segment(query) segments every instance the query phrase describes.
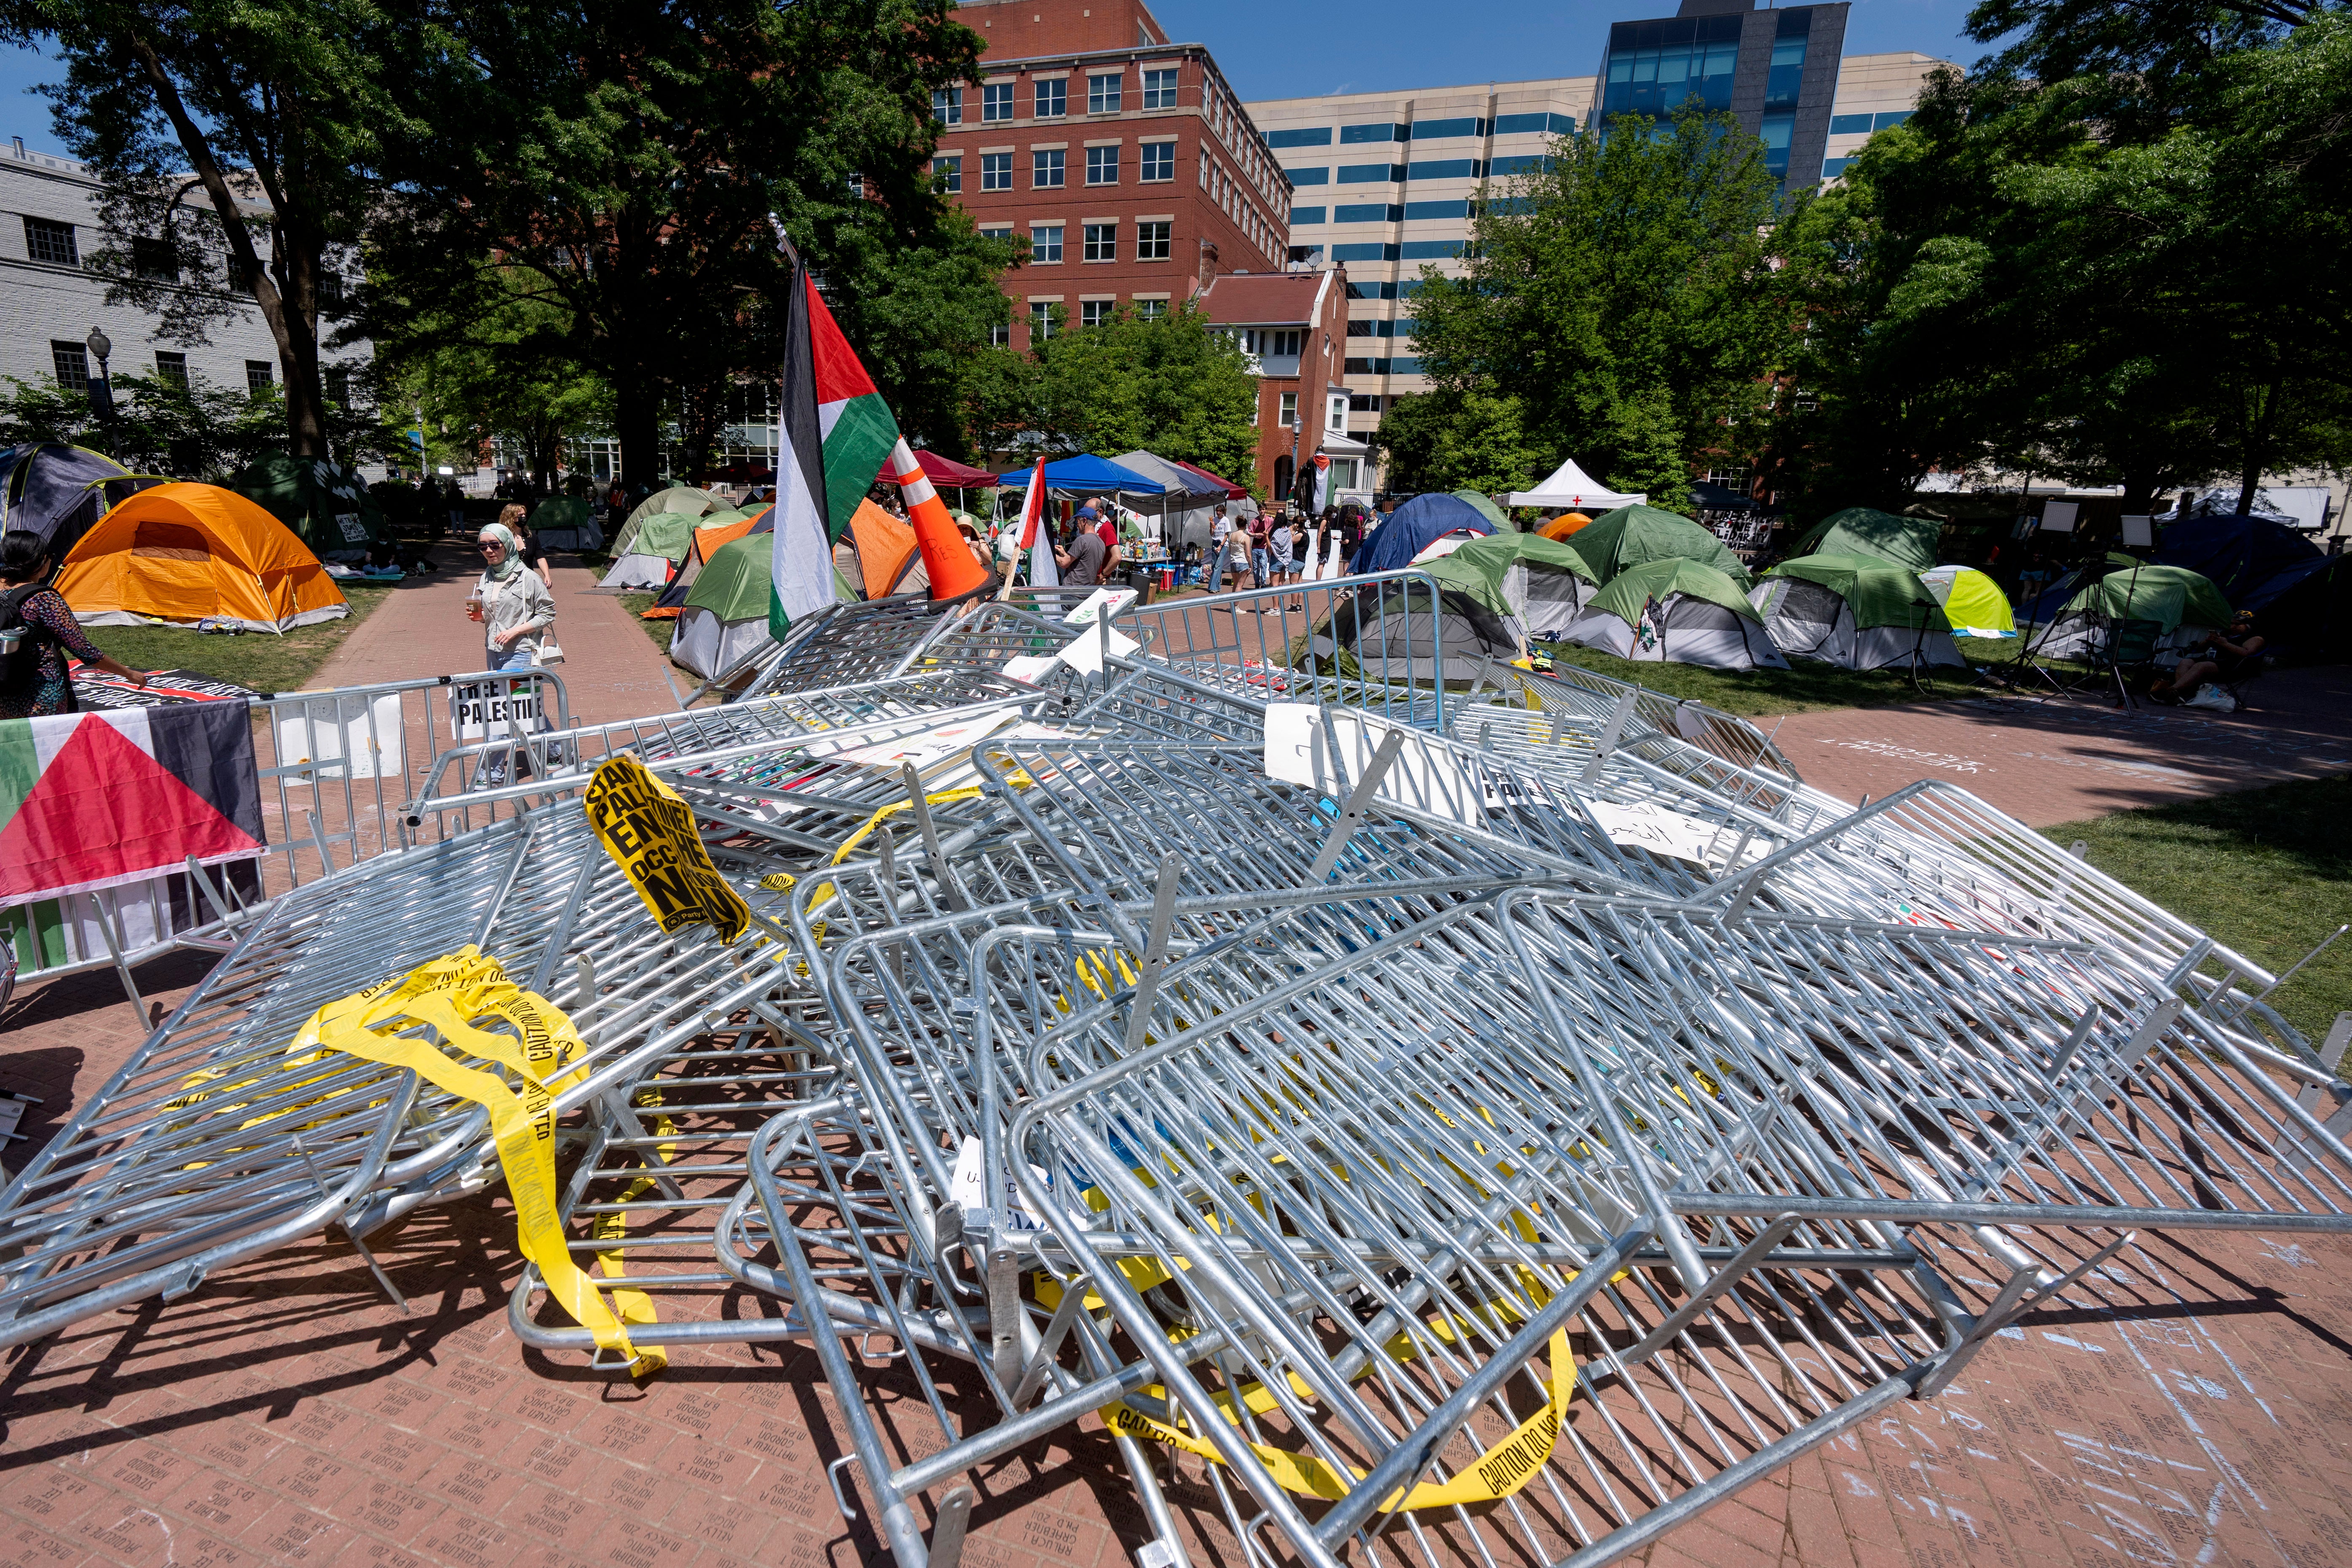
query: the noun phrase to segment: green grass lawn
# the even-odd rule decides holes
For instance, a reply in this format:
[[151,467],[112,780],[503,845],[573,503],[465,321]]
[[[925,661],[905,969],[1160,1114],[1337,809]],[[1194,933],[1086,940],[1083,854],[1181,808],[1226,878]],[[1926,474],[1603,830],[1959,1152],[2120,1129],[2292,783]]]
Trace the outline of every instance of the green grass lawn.
[[1694,698],[1731,714],[1750,717],[1946,700],[1981,692],[1973,668],[2015,658],[2016,642],[1960,638],[1955,642],[1971,669],[1928,669],[1916,687],[1907,670],[1857,672],[1800,660],[1790,669],[1735,673],[1675,662],[1633,662],[1570,644],[1549,645],[1554,662],[1572,664],[1682,699]]
[[[653,620],[637,619],[637,623],[652,639],[656,647],[667,656],[677,624],[674,617]],[[625,593],[618,595],[622,605],[634,617],[637,617],[657,601],[658,594],[648,593]]]
[[269,692],[302,689],[365,616],[382,605],[394,587],[341,584],[352,614],[333,621],[294,628],[281,636],[268,633],[205,634],[173,626],[107,626],[84,628],[91,642],[108,655],[137,669],[184,669]]
[[[2283,973],[2341,923],[2352,920],[2352,835],[2344,825],[2352,809],[2352,777],[2289,783],[2196,801],[2119,812],[2097,820],[2059,825],[2042,830],[2061,846],[2085,840],[2090,862],[2276,974]],[[2352,935],[2347,936],[2272,995],[2270,1003],[2316,1046],[2339,1011],[2352,1007]]]

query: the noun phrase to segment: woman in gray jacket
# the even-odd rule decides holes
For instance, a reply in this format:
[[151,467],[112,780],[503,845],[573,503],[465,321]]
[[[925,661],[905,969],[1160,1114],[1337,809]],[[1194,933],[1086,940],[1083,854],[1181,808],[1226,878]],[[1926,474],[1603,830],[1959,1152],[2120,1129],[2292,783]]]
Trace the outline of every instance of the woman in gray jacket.
[[530,663],[556,616],[551,591],[538,574],[524,566],[516,537],[503,525],[494,523],[482,529],[478,542],[486,567],[467,602],[468,616],[485,626],[487,649],[485,668],[497,669]]

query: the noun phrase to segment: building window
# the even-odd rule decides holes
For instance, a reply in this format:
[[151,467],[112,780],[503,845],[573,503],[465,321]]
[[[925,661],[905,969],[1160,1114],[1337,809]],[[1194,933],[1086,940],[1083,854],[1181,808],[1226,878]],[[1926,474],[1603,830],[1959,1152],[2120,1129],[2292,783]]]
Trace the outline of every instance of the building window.
[[1278,425],[1284,427],[1296,427],[1297,421],[1297,395],[1294,392],[1280,393],[1279,403]]
[[1053,305],[1047,301],[1033,300],[1030,305],[1032,343],[1045,342],[1053,335]]
[[231,290],[247,294],[255,293],[252,279],[233,251],[223,256],[226,286]]
[[1784,110],[1764,114],[1759,132],[1765,149],[1766,168],[1777,179],[1784,181],[1788,175],[1795,115],[1793,111]]
[[1382,411],[1383,400],[1381,395],[1349,394],[1348,405],[1350,412],[1377,414]]
[[1265,134],[1264,140],[1265,146],[1275,149],[1332,145],[1333,133],[1331,127],[1276,130]]
[[1612,27],[1601,110],[1605,117],[1632,112],[1664,119],[1696,97],[1701,108],[1711,112],[1728,109],[1742,19],[1735,15],[1619,24]]
[[984,192],[1013,190],[1012,164],[1013,154],[1009,153],[982,153],[982,179],[981,189]]
[[324,372],[323,387],[328,399],[338,405],[348,405],[350,402],[350,371],[342,367],[332,367]]
[[1486,124],[1481,118],[1470,117],[1415,122],[1411,128],[1411,137],[1415,142],[1432,140],[1467,137],[1483,137],[1486,132]]
[[1359,460],[1352,458],[1336,458],[1331,460],[1329,471],[1329,482],[1332,490],[1352,490],[1358,488]]
[[1118,184],[1119,177],[1119,148],[1116,146],[1105,147],[1091,147],[1087,149],[1087,184],[1091,185],[1109,185]]
[[981,226],[978,231],[979,237],[985,240],[996,240],[1010,243],[1013,237],[1013,230],[1010,226]]
[[1171,258],[1172,240],[1172,223],[1169,221],[1139,222],[1137,226],[1137,259],[1141,260],[1166,260]]
[[1389,360],[1368,357],[1344,358],[1343,364],[1343,374],[1349,375],[1379,375],[1388,374]]
[[989,330],[989,340],[991,346],[1003,348],[1010,346],[1011,337],[1011,327],[1009,322],[992,323]]
[[1337,182],[1342,184],[1387,184],[1404,179],[1407,171],[1405,166],[1385,163],[1339,166]]
[[1391,374],[1401,375],[1417,375],[1423,374],[1423,363],[1422,359],[1401,357],[1390,362]]
[[[1318,246],[1292,246],[1287,247],[1287,259],[1292,262],[1319,263],[1323,254],[1323,247]],[[1351,292],[1355,286],[1350,284]]]
[[1528,113],[1517,115],[1501,116],[1493,121],[1491,128],[1494,134],[1538,133],[1558,135],[1570,132],[1576,129],[1574,117],[1554,113]]
[[79,265],[74,225],[27,216],[23,221],[28,258],[37,262],[70,267]]
[[1356,243],[1332,246],[1330,251],[1332,260],[1339,262],[1369,261],[1394,261],[1399,259],[1400,246],[1394,243]]
[[1066,82],[1064,79],[1037,80],[1034,85],[1034,118],[1064,118],[1066,114]]
[[1868,113],[1832,115],[1828,132],[1832,135],[1868,134],[1873,129],[1873,116]]
[[1307,168],[1291,168],[1285,171],[1294,186],[1317,185],[1328,184],[1330,178],[1330,171],[1328,165]]
[[1034,263],[1056,264],[1063,260],[1065,226],[1060,224],[1032,225],[1031,235],[1031,258]]
[[1155,321],[1164,318],[1168,312],[1169,301],[1163,299],[1139,299],[1135,302],[1138,318],[1144,321]]
[[1172,68],[1145,70],[1142,74],[1142,107],[1146,110],[1171,110],[1177,107],[1178,92],[1178,71]]
[[1358,143],[1382,143],[1393,142],[1408,142],[1411,138],[1411,127],[1391,123],[1340,126],[1339,140],[1342,144]]
[[1111,319],[1115,304],[1114,300],[1087,300],[1081,301],[1081,326],[1093,327],[1104,324]]
[[88,351],[83,343],[60,340],[51,342],[54,372],[57,381],[68,391],[87,393],[90,383]]
[[[1415,202],[1404,204],[1403,216],[1407,221],[1441,219],[1467,219],[1469,204],[1465,200]],[[1499,201],[1489,205],[1500,206]]]
[[275,384],[275,366],[268,360],[247,360],[244,362],[246,377],[249,393],[257,395],[270,389]]
[[1406,242],[1400,247],[1402,259],[1413,260],[1457,259],[1465,257],[1467,249],[1466,242],[1459,240]]
[[155,354],[155,369],[158,379],[184,387],[188,384],[188,374],[185,353],[159,351]]
[[1171,181],[1175,178],[1176,142],[1171,142],[1143,143],[1140,149],[1140,180],[1145,183],[1160,183]]
[[1510,177],[1531,173],[1549,173],[1553,167],[1553,158],[1545,154],[1523,154],[1499,157],[1489,162],[1488,172],[1491,176],[1497,178]]
[[1033,151],[1033,189],[1059,188],[1065,186],[1066,152],[1059,149]]
[[932,113],[935,120],[946,125],[957,125],[962,123],[962,89],[959,87],[934,89],[931,95]]
[[322,306],[331,310],[341,310],[345,303],[346,292],[346,280],[339,271],[328,267],[320,271],[317,280],[318,300]]
[[936,190],[949,194],[961,194],[961,156],[940,156],[933,158],[931,165]]
[[1295,207],[1290,219],[1294,227],[1320,225],[1327,221],[1327,208],[1320,205]]
[[1811,16],[1810,9],[1795,9],[1780,14],[1766,85],[1765,109],[1795,109],[1799,104]]
[[1374,223],[1402,221],[1402,206],[1397,204],[1339,205],[1332,209],[1332,221],[1336,224]]
[[1408,165],[1407,175],[1411,180],[1440,179],[1475,179],[1482,177],[1486,172],[1475,159],[1450,159],[1444,160],[1414,161]]
[[158,238],[134,238],[131,243],[131,258],[134,273],[141,279],[163,282],[177,282],[181,274],[176,247],[169,240]]
[[1825,179],[1832,179],[1841,177],[1845,170],[1853,160],[1850,158],[1833,158],[1825,160],[1822,166],[1822,174]]
[[1082,258],[1086,262],[1108,262],[1117,260],[1116,223],[1090,224],[1082,225]]
[[1093,75],[1088,78],[1088,112],[1092,114],[1115,113],[1121,111],[1123,75]]
[[989,122],[1010,121],[1013,118],[1013,83],[985,84],[982,88],[982,121]]
[[1245,353],[1271,358],[1297,358],[1300,356],[1304,337],[1304,330],[1244,329],[1240,334],[1241,345]]

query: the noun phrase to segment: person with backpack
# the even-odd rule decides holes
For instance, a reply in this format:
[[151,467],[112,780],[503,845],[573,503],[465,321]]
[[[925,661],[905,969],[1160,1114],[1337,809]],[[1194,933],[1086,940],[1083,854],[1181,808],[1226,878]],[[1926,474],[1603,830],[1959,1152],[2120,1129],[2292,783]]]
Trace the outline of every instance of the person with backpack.
[[17,530],[0,539],[0,719],[20,719],[78,711],[67,655],[143,689],[152,672],[134,670],[106,656],[88,641],[66,600],[47,584],[50,563],[36,534]]

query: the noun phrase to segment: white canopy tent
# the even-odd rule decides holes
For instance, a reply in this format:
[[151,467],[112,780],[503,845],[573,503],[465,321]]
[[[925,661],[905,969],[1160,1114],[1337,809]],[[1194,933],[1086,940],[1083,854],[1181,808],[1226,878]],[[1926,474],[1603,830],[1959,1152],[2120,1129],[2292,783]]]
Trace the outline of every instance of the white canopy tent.
[[1532,491],[1512,493],[1503,498],[1507,505],[1567,510],[1573,510],[1593,517],[1624,505],[1646,503],[1646,494],[1619,493],[1588,476],[1572,458],[1564,463]]

